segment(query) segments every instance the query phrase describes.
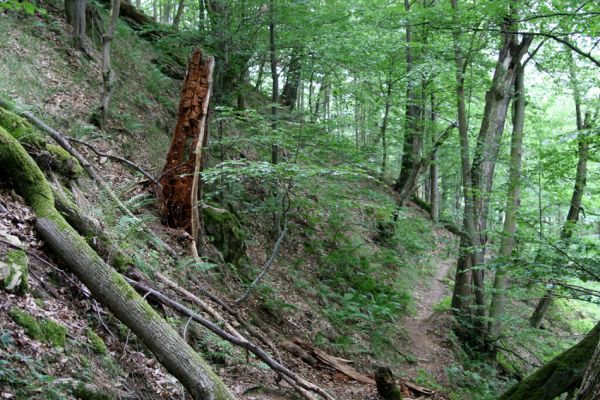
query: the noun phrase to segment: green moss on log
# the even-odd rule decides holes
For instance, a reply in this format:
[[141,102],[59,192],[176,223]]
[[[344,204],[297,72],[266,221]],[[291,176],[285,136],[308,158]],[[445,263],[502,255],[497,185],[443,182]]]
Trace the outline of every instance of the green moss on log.
[[572,389],[579,387],[583,378],[586,368],[597,346],[600,336],[600,322],[586,337],[577,344],[561,353],[545,365],[511,388],[500,397],[499,400],[551,400]]
[[26,119],[12,112],[0,107],[0,127],[2,127],[13,137],[21,143],[26,144],[33,149],[33,153],[37,161],[47,169],[55,171],[63,177],[70,179],[75,179],[83,174],[83,169],[77,160],[61,147],[48,142],[45,136],[41,135]]
[[[6,262],[10,265],[16,266],[16,270],[20,271],[21,275],[21,283],[17,286],[15,291],[20,294],[23,294],[27,292],[29,288],[28,281],[28,261],[27,254],[22,250],[18,250],[9,250],[6,255]],[[6,279],[9,280],[10,276]]]
[[1,107],[0,108],[0,126],[3,127],[13,135],[16,139],[20,141],[26,138],[39,136],[36,132],[31,124],[23,118],[12,112]]

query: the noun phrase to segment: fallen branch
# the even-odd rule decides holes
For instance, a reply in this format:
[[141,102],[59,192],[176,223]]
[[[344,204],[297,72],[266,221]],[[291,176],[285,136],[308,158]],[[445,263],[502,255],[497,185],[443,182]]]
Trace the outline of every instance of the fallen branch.
[[95,154],[100,157],[104,157],[115,160],[122,163],[139,172],[155,184],[160,186],[160,183],[152,175],[136,164],[129,160],[123,157],[107,153],[103,153],[98,150],[92,145],[83,140],[71,137],[66,137],[69,141],[78,143],[83,145],[89,149]]
[[223,300],[203,287],[203,286],[194,276],[190,276],[189,279],[198,286],[198,290],[216,304],[217,304],[226,312],[230,315],[251,335],[267,346],[276,356],[278,361],[281,363],[281,358],[277,349],[268,339],[249,323],[235,310],[231,307]]
[[259,283],[266,274],[279,253],[281,245],[286,234],[287,230],[287,222],[283,229],[280,233],[278,238],[276,242],[272,253],[269,259],[263,268],[261,272],[250,285],[245,292],[240,298],[235,301],[236,304],[239,304],[245,301],[250,295],[252,291]]
[[138,289],[148,293],[160,302],[183,315],[192,319],[220,337],[232,343],[249,351],[266,364],[283,379],[295,388],[300,388],[299,393],[308,399],[315,399],[307,391],[316,393],[323,398],[329,400],[335,400],[333,397],[321,388],[299,376],[275,360],[259,347],[247,340],[233,335],[227,332],[212,322],[201,316],[182,304],[170,298],[158,291],[141,284],[128,278],[125,278],[129,284]]

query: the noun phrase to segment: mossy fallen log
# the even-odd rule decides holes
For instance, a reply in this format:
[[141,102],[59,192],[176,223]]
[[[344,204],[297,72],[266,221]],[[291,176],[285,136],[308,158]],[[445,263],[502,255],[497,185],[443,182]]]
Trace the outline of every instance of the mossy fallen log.
[[545,365],[511,388],[500,397],[499,400],[551,400],[569,391],[579,387],[581,383],[588,364],[598,344],[600,336],[600,322],[579,343],[561,353]]
[[12,137],[5,129],[0,127],[0,169],[5,172],[17,192],[33,210],[37,216],[36,228],[44,242],[52,249],[61,260],[89,289],[93,296],[110,309],[116,317],[132,330],[166,368],[172,374],[184,385],[194,399],[209,400],[230,400],[235,398],[209,366],[176,332],[125,280],[121,275],[107,264],[65,220],[55,208],[53,195],[50,186],[40,169],[17,140]]

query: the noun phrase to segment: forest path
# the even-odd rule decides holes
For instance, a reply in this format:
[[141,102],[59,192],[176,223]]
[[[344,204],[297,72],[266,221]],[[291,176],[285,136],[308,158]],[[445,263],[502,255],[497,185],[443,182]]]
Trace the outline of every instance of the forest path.
[[434,312],[434,307],[451,293],[444,281],[456,264],[456,260],[452,250],[455,244],[455,239],[450,233],[443,229],[436,228],[434,231],[436,247],[433,253],[433,261],[436,269],[429,281],[424,280],[422,285],[417,286],[413,294],[417,310],[416,315],[406,317],[403,322],[403,327],[408,338],[406,353],[412,355],[412,362],[406,365],[403,371],[408,378],[413,380],[418,376],[423,377],[423,374],[441,384],[447,384],[446,368],[453,362],[452,353],[445,340],[448,327],[447,320],[447,314]]

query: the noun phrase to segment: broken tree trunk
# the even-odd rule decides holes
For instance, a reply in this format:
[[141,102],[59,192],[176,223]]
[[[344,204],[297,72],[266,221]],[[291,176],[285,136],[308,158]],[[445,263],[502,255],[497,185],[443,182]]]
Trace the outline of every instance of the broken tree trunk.
[[378,393],[380,397],[384,400],[402,400],[401,392],[399,388],[396,384],[392,371],[387,367],[378,367],[375,373],[375,379]]
[[98,299],[112,311],[114,315],[134,332],[156,356],[166,369],[178,379],[196,400],[231,400],[235,398],[205,362],[178,334],[114,269],[107,265],[74,229],[63,218],[55,208],[53,195],[50,186],[38,166],[16,139],[0,127],[0,168],[7,173],[16,191],[34,211],[37,217],[36,228],[44,241],[82,282],[87,286],[94,297]]
[[208,139],[207,117],[212,85],[212,74],[214,67],[214,57],[203,57],[201,49],[196,49],[192,54],[182,92],[180,102],[178,118],[172,142],[160,180],[163,223],[169,227],[183,229],[191,235],[191,249],[194,256],[198,255],[196,246],[200,223],[198,204],[201,188],[200,172],[202,167],[202,153]]
[[551,400],[573,389],[579,387],[583,379],[587,367],[598,344],[600,335],[600,324],[599,322],[586,337],[577,344],[561,353],[545,365],[511,388],[500,397],[499,400]]

